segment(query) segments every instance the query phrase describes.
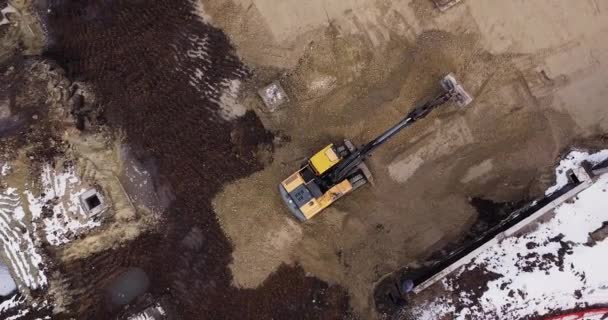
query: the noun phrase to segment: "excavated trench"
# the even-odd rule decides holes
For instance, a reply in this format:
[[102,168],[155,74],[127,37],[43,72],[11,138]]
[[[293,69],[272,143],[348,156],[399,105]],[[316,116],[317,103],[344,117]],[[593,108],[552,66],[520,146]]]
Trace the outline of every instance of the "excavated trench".
[[[383,278],[374,288],[374,298],[377,311],[384,314],[394,314],[407,303],[398,292],[397,286],[405,279],[411,279],[415,285],[421,284],[496,236],[498,234],[508,229],[536,212],[540,209],[574,188],[577,183],[570,183],[548,196],[539,199],[533,202],[526,200],[511,202],[496,202],[481,198],[472,198],[470,202],[475,208],[478,214],[476,221],[459,240],[445,245],[441,249],[430,254],[422,263],[415,266],[406,266]],[[481,289],[480,283],[484,285],[494,275],[486,273],[480,273],[481,278],[477,277],[474,284],[464,284],[478,289],[468,291],[478,294]],[[477,272],[482,270],[473,270]]]
[[153,296],[171,302],[176,318],[187,319],[249,319],[336,319],[346,317],[349,312],[349,298],[342,288],[305,275],[300,267],[283,266],[257,289],[237,289],[231,286],[231,276],[227,267],[231,260],[232,245],[219,226],[211,205],[212,198],[226,183],[248,175],[263,167],[256,157],[258,148],[271,146],[273,135],[264,128],[254,113],[248,113],[236,120],[229,121],[220,116],[218,102],[229,81],[247,79],[249,72],[236,57],[228,39],[220,30],[203,23],[193,13],[193,4],[186,0],[170,1],[124,1],[120,0],[88,1],[52,0],[39,9],[44,12],[50,41],[45,56],[58,62],[67,72],[68,78],[91,84],[99,102],[96,107],[103,111],[103,122],[112,128],[123,132],[135,158],[142,163],[153,161],[157,166],[159,178],[167,182],[173,196],[168,208],[163,214],[160,228],[118,248],[58,266],[65,276],[66,287],[74,299],[69,309],[75,317],[85,319],[105,319],[124,312],[123,308],[108,308],[107,288],[127,270],[136,268],[149,276],[149,291]]

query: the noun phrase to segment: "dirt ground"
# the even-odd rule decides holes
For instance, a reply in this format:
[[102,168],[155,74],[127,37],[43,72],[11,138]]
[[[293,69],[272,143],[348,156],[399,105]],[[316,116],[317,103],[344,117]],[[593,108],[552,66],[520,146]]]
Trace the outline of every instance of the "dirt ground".
[[[213,203],[223,228],[235,245],[231,267],[235,285],[249,288],[256,287],[282,263],[301,265],[306,271],[332,283],[347,287],[356,310],[366,317],[372,316],[371,287],[380,276],[402,265],[416,261],[447,242],[455,240],[475,221],[476,212],[467,199],[478,196],[497,201],[512,201],[536,196],[552,178],[550,169],[559,154],[577,138],[605,133],[608,125],[602,100],[607,82],[602,75],[608,57],[602,57],[606,45],[599,43],[607,12],[600,2],[582,1],[572,6],[563,0],[552,6],[543,0],[526,3],[464,1],[444,14],[438,12],[429,1],[282,1],[251,0],[218,2],[202,0],[199,9],[206,20],[223,29],[234,42],[239,56],[254,69],[254,79],[248,83],[252,93],[242,95],[243,104],[257,111],[266,127],[290,137],[274,154],[274,161],[262,171],[225,187]],[[448,106],[395,138],[374,155],[370,162],[377,186],[355,193],[306,224],[298,224],[291,218],[272,189],[306,157],[329,142],[347,138],[363,144],[396,122],[414,103],[434,94],[438,79],[452,71],[476,99],[465,111]],[[252,90],[280,78],[292,102],[274,114],[267,114]]]
[[[231,97],[240,80],[248,76],[248,71],[236,57],[226,37],[219,30],[201,23],[190,12],[191,6],[186,2],[168,4],[162,1],[141,3],[116,1],[102,3],[50,2],[51,13],[46,17],[52,41],[45,55],[58,61],[71,79],[90,84],[94,89],[108,126],[122,133],[124,143],[129,146],[125,167],[133,160],[143,165],[153,176],[154,191],[163,198],[159,205],[164,211],[158,228],[118,247],[93,254],[87,258],[61,264],[62,284],[72,296],[82,295],[84,299],[67,305],[66,309],[74,314],[103,319],[117,313],[125,315],[130,312],[106,307],[102,290],[112,278],[128,268],[136,267],[144,270],[151,279],[151,293],[155,297],[166,297],[175,308],[177,319],[198,319],[202,313],[213,319],[260,318],[288,318],[333,319],[349,313],[348,296],[342,288],[307,275],[298,267],[282,267],[257,290],[241,290],[231,286],[231,275],[228,268],[232,246],[219,227],[211,206],[211,200],[224,183],[243,177],[262,168],[264,155],[272,152],[272,134],[265,129],[253,112],[241,113]],[[146,202],[145,190],[132,185],[126,188],[135,200]],[[124,174],[132,178],[134,173],[127,170]],[[277,297],[284,297],[277,306]]]
[[[96,97],[92,115],[73,112],[73,121],[84,134],[92,131],[91,122],[111,132],[112,154],[123,161],[115,173],[126,185],[126,193],[136,202],[160,212],[156,228],[140,228],[137,237],[100,241],[97,249],[64,261],[56,251],[48,253],[58,261],[50,284],[66,294],[64,315],[104,320],[131,310],[107,308],[102,288],[127,268],[142,268],[151,279],[150,295],[172,304],[177,319],[200,319],[202,314],[211,319],[299,319],[376,318],[372,298],[374,283],[387,273],[427,257],[432,251],[461,238],[476,220],[477,214],[469,199],[478,197],[504,203],[537,196],[552,181],[552,166],[561,152],[583,138],[606,134],[608,110],[603,104],[608,84],[608,48],[602,36],[608,25],[608,5],[598,1],[464,1],[442,14],[427,0],[310,0],[148,1],[55,1],[37,2],[47,40],[42,57],[56,61],[70,83],[87,84]],[[361,145],[400,119],[413,105],[437,93],[439,78],[452,71],[476,100],[467,109],[446,106],[399,135],[376,152],[369,162],[377,184],[357,191],[305,224],[295,222],[281,203],[275,187],[309,155],[331,142],[347,138]],[[46,100],[45,92],[31,92],[30,101],[6,109],[28,119],[11,139],[2,139],[6,151],[26,146],[31,116]],[[26,23],[0,34],[11,40],[7,55],[40,52],[39,29],[28,36]],[[292,101],[273,113],[266,112],[256,90],[278,79]],[[37,155],[54,150],[41,142]],[[0,89],[0,107],[9,100]],[[63,156],[52,152],[47,160]]]

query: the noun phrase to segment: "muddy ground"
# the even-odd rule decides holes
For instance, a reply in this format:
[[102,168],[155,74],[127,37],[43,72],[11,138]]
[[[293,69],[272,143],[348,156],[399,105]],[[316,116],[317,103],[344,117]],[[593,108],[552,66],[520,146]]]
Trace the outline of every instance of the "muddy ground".
[[[608,7],[560,4],[549,9],[563,20],[540,15],[545,6],[526,3],[527,20],[504,20],[503,11],[519,17],[516,4],[463,2],[442,15],[427,1],[286,1],[256,0],[147,2],[114,0],[110,1],[39,1],[36,8],[47,31],[43,58],[50,59],[65,71],[66,81],[88,85],[95,98],[85,101],[85,111],[72,111],[70,124],[85,133],[112,132],[108,137],[129,147],[129,156],[153,173],[154,189],[149,192],[127,187],[132,197],[157,207],[159,223],[133,240],[110,245],[87,256],[63,261],[60,254],[54,257],[65,300],[63,317],[102,319],[131,312],[107,306],[102,288],[127,268],[140,267],[151,277],[151,297],[168,301],[175,318],[194,319],[303,319],[372,318],[376,316],[372,299],[373,285],[380,277],[404,265],[425,259],[431,252],[461,238],[478,217],[469,198],[473,196],[504,203],[534,197],[551,181],[553,163],[573,142],[608,131],[602,98],[605,81],[600,73],[608,60],[598,39]],[[276,192],[276,184],[297,168],[303,159],[329,142],[348,138],[361,145],[392,125],[416,103],[437,93],[439,78],[452,71],[476,100],[465,110],[448,105],[386,144],[369,161],[377,185],[359,190],[306,224],[297,223],[284,209]],[[266,111],[255,91],[278,78],[292,101],[273,114]],[[12,45],[10,53],[35,54],[40,45],[33,36]],[[20,130],[11,141],[25,145],[31,132]],[[30,109],[18,110],[11,105],[11,112],[30,117]],[[42,91],[31,95],[40,103],[46,100]],[[48,161],[63,155],[51,152]],[[540,21],[533,29],[528,21]],[[39,154],[56,149],[44,147]]]
[[[273,114],[267,113],[253,92],[241,99],[258,113],[265,125],[291,138],[274,153],[274,162],[263,170],[224,188],[213,202],[222,226],[235,245],[231,270],[237,287],[256,287],[282,263],[300,264],[310,273],[348,288],[355,310],[367,318],[374,315],[370,292],[377,279],[398,267],[426,259],[431,252],[461,238],[477,219],[477,212],[468,199],[480,197],[501,203],[537,197],[552,179],[552,167],[560,153],[572,145],[575,139],[604,134],[606,111],[598,97],[603,95],[601,72],[595,70],[607,62],[598,57],[603,47],[594,43],[600,36],[604,12],[593,5],[570,7],[564,3],[550,10],[565,19],[563,24],[548,18],[534,28],[523,21],[498,18],[502,11],[516,15],[519,10],[515,4],[465,3],[442,15],[427,1],[314,1],[308,3],[260,1],[200,1],[204,18],[223,29],[236,45],[238,55],[256,70],[251,89],[279,78],[292,102]],[[453,71],[476,101],[464,111],[449,105],[403,133],[377,151],[369,162],[377,185],[352,195],[306,224],[298,224],[288,218],[279,198],[265,193],[298,167],[300,161],[329,142],[349,138],[360,145],[392,125],[416,103],[437,93],[439,78]],[[532,20],[547,8],[538,2],[527,7]],[[597,84],[582,87],[582,82]]]
[[[136,240],[116,245],[86,257],[65,259],[51,247],[46,253],[52,261],[48,271],[53,274],[53,290],[61,289],[60,301],[51,301],[62,306],[57,318],[72,317],[92,319],[104,319],[124,312],[107,304],[103,290],[111,280],[130,267],[141,267],[152,278],[151,293],[156,298],[165,297],[175,318],[198,319],[202,313],[211,318],[291,318],[332,319],[348,315],[349,306],[347,293],[338,286],[330,285],[304,273],[300,267],[284,267],[265,283],[262,290],[241,290],[231,286],[231,275],[227,268],[230,258],[231,245],[218,225],[211,208],[211,200],[222,184],[263,168],[257,156],[259,150],[271,150],[272,133],[265,130],[255,115],[251,112],[232,122],[224,120],[218,106],[226,81],[244,78],[249,73],[234,55],[231,45],[221,32],[198,21],[187,2],[180,4],[115,2],[111,3],[79,4],[71,2],[48,2],[49,7],[37,8],[42,12],[49,31],[49,46],[43,56],[58,63],[68,82],[86,83],[93,88],[95,99],[85,97],[86,113],[76,109],[66,121],[84,133],[93,134],[101,127],[115,131],[130,148],[133,157],[147,166],[170,203],[168,208],[162,215],[162,228],[141,235]],[[3,94],[11,114],[23,120],[3,133],[3,156],[12,161],[18,155],[9,152],[38,145],[28,139],[40,136],[45,143],[63,128],[50,129],[34,123],[48,121],[46,83],[32,85],[17,77],[33,70],[9,61],[3,71],[11,68],[17,76],[2,82],[10,87]],[[187,85],[200,66],[208,70],[198,85]],[[31,152],[38,158],[53,149],[45,145]],[[40,162],[52,161],[63,156],[54,152]],[[25,66],[37,63],[39,58],[27,58]],[[20,101],[21,97],[32,99],[31,103]],[[31,109],[40,114],[34,118]]]
[[[221,31],[198,21],[187,1],[178,3],[113,1],[86,4],[50,1],[51,12],[47,17],[52,43],[46,53],[65,69],[69,78],[92,84],[109,126],[122,131],[136,158],[141,161],[155,164],[159,180],[170,186],[170,207],[163,213],[162,230],[141,237],[121,249],[103,252],[93,257],[64,266],[64,274],[73,274],[66,279],[82,292],[98,292],[109,275],[133,266],[142,267],[151,278],[153,295],[168,295],[180,318],[197,319],[203,314],[210,318],[299,318],[332,319],[348,313],[348,298],[344,289],[305,275],[301,268],[285,266],[265,282],[260,290],[241,290],[231,286],[231,275],[227,268],[232,246],[220,228],[211,207],[211,201],[222,185],[263,168],[257,157],[258,150],[269,148],[273,135],[265,129],[253,113],[246,114],[235,121],[225,121],[219,111],[220,89],[226,88],[226,81],[244,79],[249,73],[235,55],[229,41]],[[99,295],[91,294],[87,304],[78,303],[77,313],[97,318],[105,318],[104,304],[98,305]],[[189,85],[199,69],[206,70],[195,85]],[[93,267],[104,272],[90,274],[85,271]],[[84,289],[78,283],[91,283]]]

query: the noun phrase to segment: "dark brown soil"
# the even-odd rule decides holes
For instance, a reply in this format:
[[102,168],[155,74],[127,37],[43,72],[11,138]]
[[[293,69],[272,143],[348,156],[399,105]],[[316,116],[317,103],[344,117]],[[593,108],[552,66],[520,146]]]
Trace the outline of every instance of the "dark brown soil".
[[436,260],[440,261],[452,252],[466,246],[470,245],[504,221],[517,209],[522,207],[527,202],[525,200],[510,202],[496,202],[480,197],[474,197],[469,200],[471,204],[476,210],[478,215],[476,220],[465,234],[457,241],[447,244],[438,251],[431,254],[428,260]]
[[[224,184],[259,170],[261,166],[255,156],[259,145],[269,146],[272,138],[255,115],[250,113],[234,122],[225,121],[217,115],[219,107],[212,101],[217,99],[224,80],[247,77],[248,72],[235,56],[228,40],[221,31],[200,22],[191,12],[192,6],[189,1],[123,1],[119,0],[89,1],[49,1],[52,13],[46,18],[52,39],[46,55],[58,61],[67,71],[72,80],[83,80],[93,85],[110,127],[124,130],[129,144],[138,158],[151,159],[158,163],[159,173],[171,186],[174,199],[164,216],[160,233],[146,235],[120,249],[101,253],[88,259],[60,267],[68,277],[67,282],[75,299],[71,309],[74,316],[80,319],[108,319],[109,315],[121,312],[107,307],[103,302],[102,288],[114,277],[128,267],[142,267],[151,277],[153,295],[168,297],[181,319],[335,319],[348,317],[348,297],[343,289],[304,275],[302,268],[283,266],[257,290],[239,290],[231,287],[231,276],[227,266],[231,260],[231,244],[221,230],[211,206],[211,200]],[[208,58],[186,58],[186,52],[196,47],[193,37],[208,38],[206,50]],[[194,88],[189,82],[196,68],[206,68],[203,78]]]
[[606,222],[603,222],[601,227],[594,231],[589,234],[589,240],[586,244],[586,245],[591,246],[593,246],[599,242],[603,241],[604,240],[608,237],[608,221],[604,221]]
[[[2,38],[8,31],[8,27],[5,25],[1,27],[0,28],[0,38]],[[0,9],[4,9],[7,5],[8,4],[8,0],[0,0]],[[2,15],[0,13],[0,20],[2,19]]]

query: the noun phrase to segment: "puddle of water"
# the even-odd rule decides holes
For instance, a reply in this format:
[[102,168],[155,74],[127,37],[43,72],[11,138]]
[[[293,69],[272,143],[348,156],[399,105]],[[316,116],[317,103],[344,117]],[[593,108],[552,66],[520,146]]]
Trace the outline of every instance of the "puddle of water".
[[11,295],[17,288],[16,284],[9,271],[8,267],[0,262],[0,296],[5,297]]
[[147,208],[161,212],[168,208],[174,197],[170,188],[161,178],[159,172],[158,161],[151,157],[141,159],[137,158],[135,154],[127,145],[121,146],[121,156],[124,166],[124,174],[121,178],[122,183],[130,197],[137,203],[146,206]]
[[139,268],[133,268],[128,270],[116,278],[105,290],[108,294],[109,300],[112,306],[121,306],[129,303],[140,295],[146,292],[149,286],[150,282],[149,278],[143,270]]

